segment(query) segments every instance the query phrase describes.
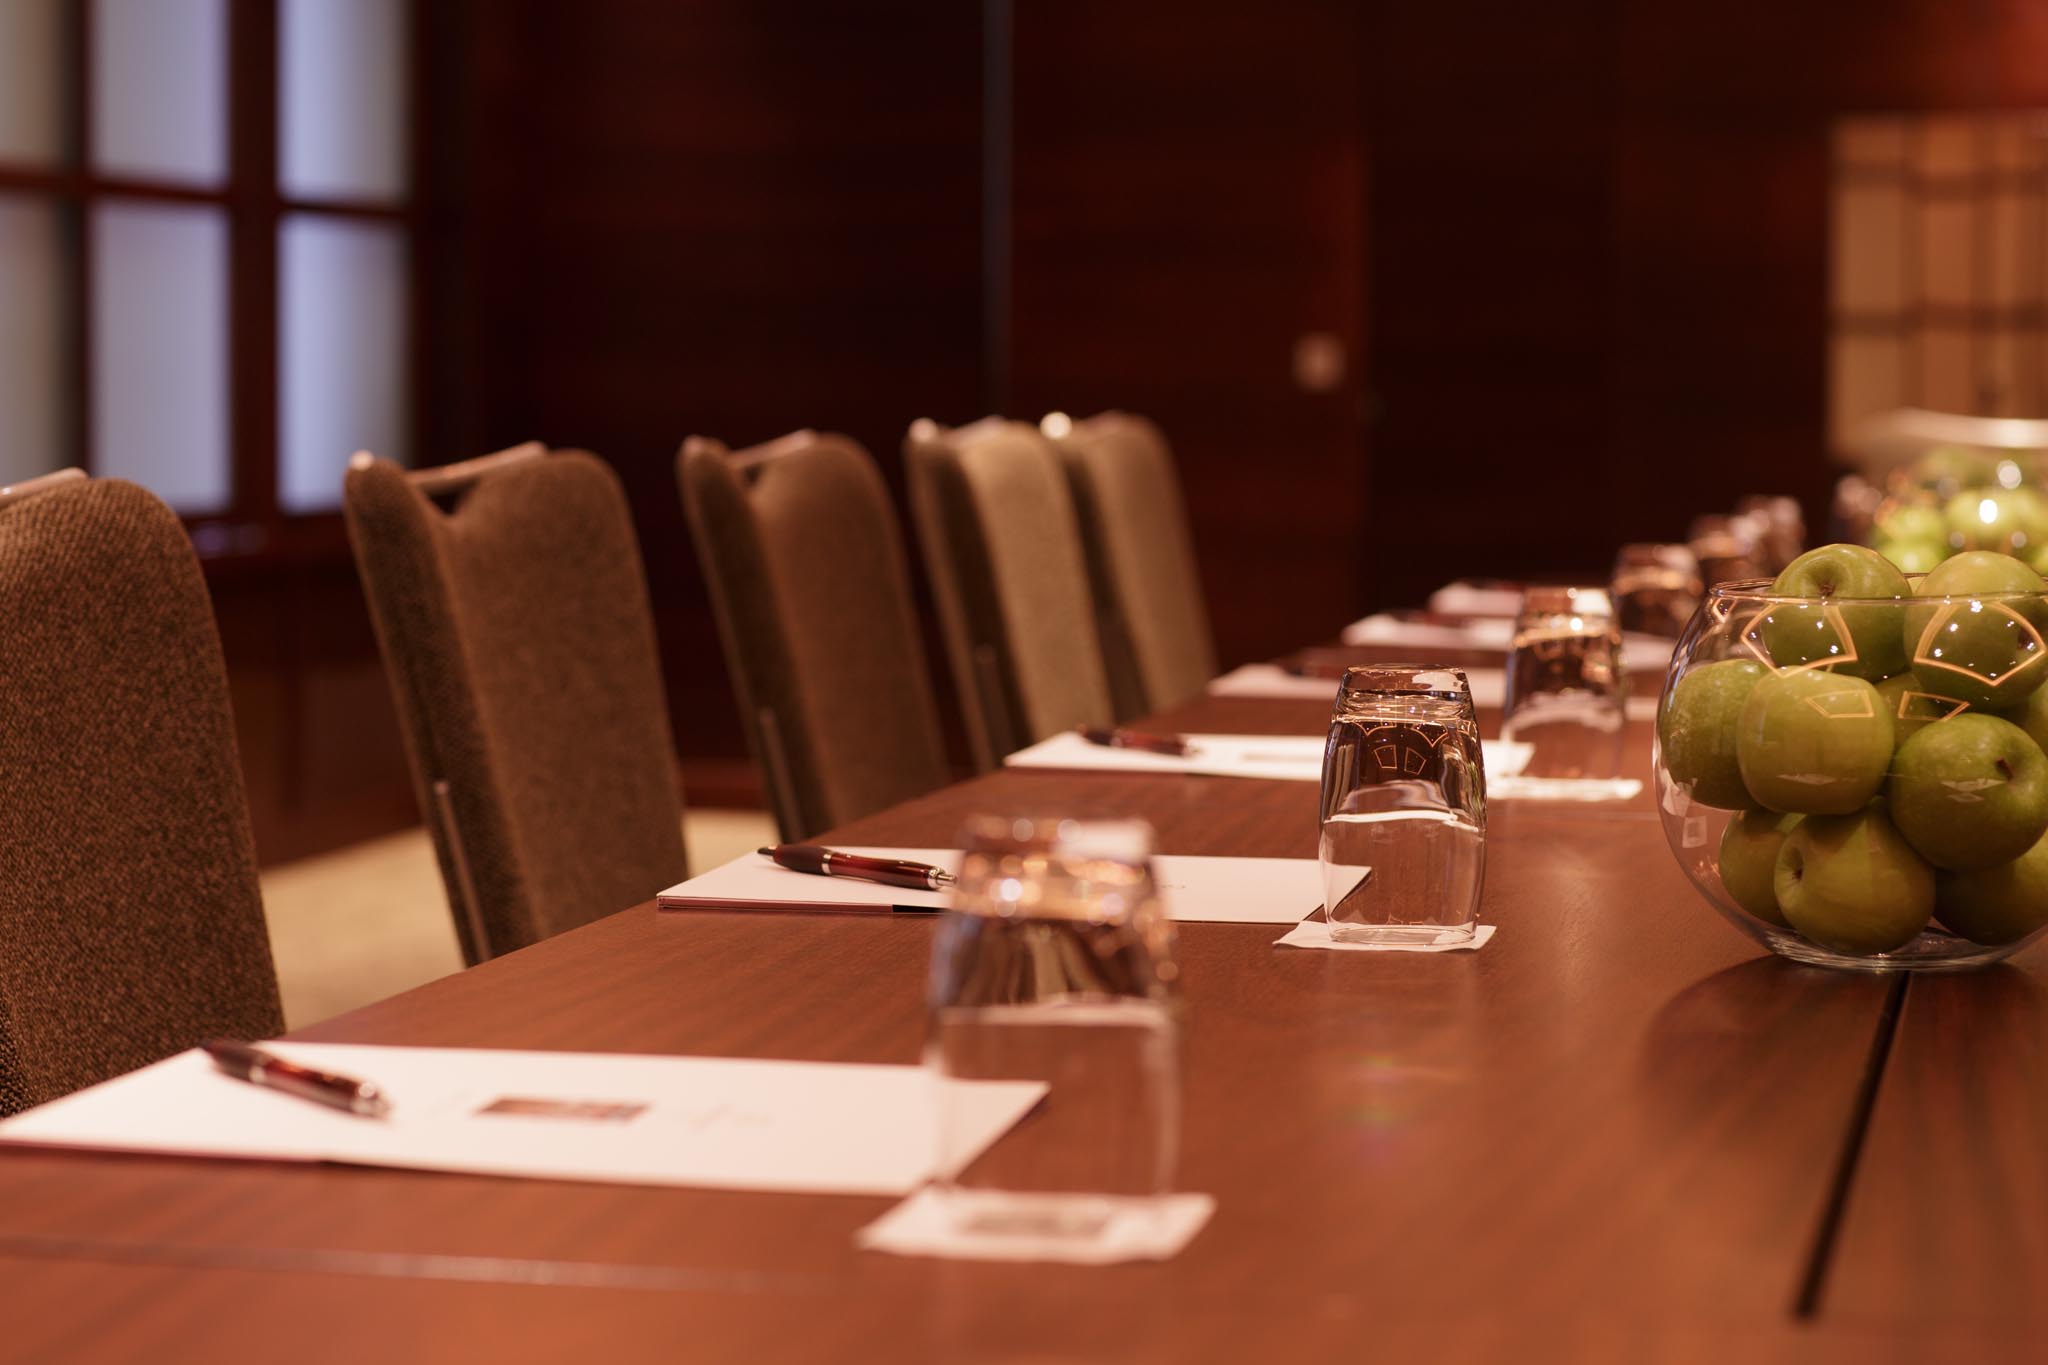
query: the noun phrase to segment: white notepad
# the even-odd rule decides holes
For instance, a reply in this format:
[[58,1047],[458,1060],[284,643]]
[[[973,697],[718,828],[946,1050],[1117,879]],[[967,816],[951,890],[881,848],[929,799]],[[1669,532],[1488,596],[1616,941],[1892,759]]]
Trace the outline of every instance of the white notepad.
[[[226,1076],[196,1049],[0,1122],[0,1142],[251,1159],[341,1163],[539,1178],[813,1193],[905,1195],[935,1174],[937,1078],[922,1067],[665,1056],[279,1043],[265,1045],[288,1060],[376,1082],[393,1102],[385,1119],[358,1117]],[[1041,1081],[953,1082],[968,1099],[970,1142],[958,1147],[969,1161],[1009,1129],[1047,1092]]]
[[1160,754],[1141,749],[1094,744],[1075,732],[1062,732],[1006,757],[1005,767],[1149,772],[1307,781],[1320,781],[1325,735],[1247,735],[1191,734],[1184,736],[1191,752],[1184,755]]
[[[1333,704],[1339,687],[1338,679],[1304,677],[1272,664],[1258,663],[1243,665],[1210,681],[1206,690],[1210,696],[1279,699],[1318,700]],[[1504,703],[1505,674],[1503,669],[1464,668],[1476,708],[1498,708]]]
[[[1093,744],[1074,732],[1063,733],[1012,754],[1004,761],[1007,767],[1246,777],[1320,783],[1326,740],[1324,736],[1250,736],[1191,734],[1183,736],[1192,751],[1186,755],[1159,754],[1140,749]],[[1516,773],[1527,763],[1532,747],[1526,743],[1490,739],[1481,742],[1488,775]]]
[[[1321,906],[1323,898],[1319,866],[1315,859],[1154,855],[1152,863],[1169,919],[1180,921],[1241,923],[1295,923]],[[657,902],[667,910],[876,910],[892,905],[931,910],[943,908],[949,893],[889,887],[855,880],[792,872],[758,855],[747,855],[661,892]],[[862,847],[841,847],[842,852],[906,859],[956,869],[962,854],[957,849]]]

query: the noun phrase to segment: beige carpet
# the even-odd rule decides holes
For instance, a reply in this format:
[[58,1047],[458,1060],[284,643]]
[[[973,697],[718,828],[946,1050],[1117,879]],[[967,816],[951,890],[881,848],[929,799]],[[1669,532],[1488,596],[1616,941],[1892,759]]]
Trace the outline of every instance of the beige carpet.
[[[262,875],[262,890],[287,1023],[295,1028],[356,1008],[461,969],[460,953],[431,846],[421,828],[321,856],[271,868]],[[684,824],[690,867],[702,871],[774,840],[773,821],[763,812],[706,810],[689,812]]]

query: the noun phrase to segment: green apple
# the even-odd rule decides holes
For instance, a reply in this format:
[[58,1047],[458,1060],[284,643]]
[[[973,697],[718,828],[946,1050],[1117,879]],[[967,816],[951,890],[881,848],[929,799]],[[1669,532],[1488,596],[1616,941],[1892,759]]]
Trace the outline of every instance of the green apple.
[[1945,545],[1949,531],[1948,519],[1941,509],[1931,504],[1919,502],[1904,502],[1889,505],[1879,511],[1873,522],[1873,528],[1882,539],[1897,541],[1930,541]]
[[1909,472],[1917,483],[1946,495],[1967,488],[1993,485],[1996,477],[1996,461],[1967,447],[1936,447],[1915,460]]
[[1946,504],[1945,513],[1951,537],[1967,549],[2009,553],[2040,545],[2048,538],[2048,508],[2031,488],[1975,487],[1959,492]]
[[1904,574],[1917,574],[1929,572],[1943,561],[1949,554],[1949,547],[1944,541],[1926,538],[1902,539],[1880,538],[1873,548]]
[[2021,727],[2044,753],[2048,753],[2048,686],[2034,689],[2022,705],[2002,712],[2004,718]]
[[1940,874],[1937,878],[1935,915],[1952,932],[1980,944],[1993,945],[2015,942],[2048,924],[2048,838],[2044,838],[2016,860],[1985,869]]
[[2009,862],[2031,848],[2048,830],[2048,758],[2022,728],[2003,719],[1980,712],[1956,715],[1924,727],[1897,749],[1888,789],[1889,812],[1894,825],[1921,856],[1944,870],[1977,870]]
[[1692,801],[1709,806],[1732,810],[1752,804],[1742,778],[1736,754],[1737,723],[1751,690],[1764,675],[1763,667],[1746,659],[1726,659],[1689,670],[1666,696],[1658,718],[1658,741],[1663,764],[1674,782],[1688,787]]
[[2048,675],[2048,647],[2044,647],[2043,625],[2048,623],[2048,607],[2039,596],[1999,600],[2002,594],[2040,594],[2048,590],[2042,576],[2016,558],[1985,551],[1971,551],[1952,557],[1919,580],[1914,603],[1905,611],[1905,637],[1911,665],[1922,689],[1985,709],[2006,710],[2019,706]]
[[1894,722],[1894,750],[1927,724],[1967,710],[1966,704],[1919,690],[1917,679],[1910,671],[1884,680],[1876,686]]
[[1831,662],[1834,670],[1873,680],[1901,670],[1905,662],[1898,608],[1887,605],[1851,605],[1832,602],[1827,599],[1905,599],[1913,592],[1902,571],[1874,549],[1839,542],[1807,551],[1787,565],[1770,587],[1771,596],[1816,600],[1776,603],[1754,626],[1773,662],[1780,668]]
[[1786,837],[1773,874],[1777,902],[1790,926],[1821,946],[1849,953],[1880,953],[1902,947],[1924,928],[1935,906],[1935,874],[1892,825],[1881,806],[1872,806],[1851,814],[1811,817],[1801,821]]
[[1752,809],[1741,812],[1725,828],[1719,851],[1719,870],[1724,889],[1739,906],[1757,918],[1780,927],[1790,927],[1778,905],[1774,885],[1776,863],[1788,832],[1805,817]]
[[2048,573],[2048,541],[2040,545],[2029,548],[2023,557],[2025,563],[2037,573]]
[[1860,809],[1883,785],[1893,750],[1894,722],[1875,686],[1866,681],[1819,669],[1771,674],[1755,683],[1738,719],[1736,745],[1739,770],[1754,803],[1782,813],[1843,814]]

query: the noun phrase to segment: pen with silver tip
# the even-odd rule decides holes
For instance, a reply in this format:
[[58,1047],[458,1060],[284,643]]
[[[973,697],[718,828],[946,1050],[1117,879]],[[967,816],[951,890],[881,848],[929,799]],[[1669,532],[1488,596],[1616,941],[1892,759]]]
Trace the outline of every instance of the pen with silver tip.
[[381,1117],[390,1111],[390,1103],[374,1083],[297,1064],[255,1046],[234,1040],[214,1039],[200,1045],[222,1072],[244,1081],[364,1117]]

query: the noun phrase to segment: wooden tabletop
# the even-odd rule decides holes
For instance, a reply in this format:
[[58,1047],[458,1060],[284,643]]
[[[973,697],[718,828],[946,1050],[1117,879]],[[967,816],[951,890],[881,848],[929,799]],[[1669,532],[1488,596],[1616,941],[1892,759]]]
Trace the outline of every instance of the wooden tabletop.
[[[890,1201],[49,1152],[0,1154],[0,1279],[22,1359],[294,1358],[915,1360],[1718,1359],[1909,1359],[1913,1345],[2025,1356],[2030,1284],[2048,1265],[2041,990],[2023,969],[1917,982],[1903,1004],[1889,979],[1801,968],[1766,956],[1719,920],[1679,873],[1648,797],[1612,806],[1492,805],[1482,918],[1499,932],[1476,954],[1346,954],[1275,948],[1275,925],[1180,925],[1185,996],[1183,1187],[1217,1196],[1214,1222],[1173,1262],[1095,1270],[937,1262],[854,1251],[851,1235]],[[643,906],[295,1035],[314,1040],[896,1062],[918,1060],[931,923],[920,919],[662,912]],[[1021,770],[968,781],[833,832],[838,843],[944,845],[977,812],[1143,815],[1164,852],[1314,856],[1314,784]],[[1319,732],[1320,703],[1204,700],[1151,723],[1212,732]],[[1839,1178],[1861,1126],[1873,1045],[1891,1038],[1891,1059],[1852,1180]],[[1648,727],[1634,725],[1628,763],[1647,778]]]

